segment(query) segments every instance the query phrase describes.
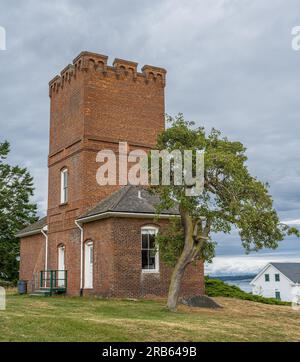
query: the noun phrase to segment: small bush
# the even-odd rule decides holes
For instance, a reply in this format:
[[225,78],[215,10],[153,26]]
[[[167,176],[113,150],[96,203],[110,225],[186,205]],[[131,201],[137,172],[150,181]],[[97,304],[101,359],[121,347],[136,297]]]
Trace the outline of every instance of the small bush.
[[242,290],[236,286],[229,285],[222,281],[217,279],[211,279],[207,276],[205,279],[205,295],[212,297],[218,297],[218,296],[234,298],[251,301],[258,302],[266,304],[283,305],[290,305],[290,303],[281,301],[274,298],[267,298],[260,296],[251,294],[246,292]]
[[0,279],[0,286],[6,288],[11,288],[16,286],[16,282],[14,282],[3,280]]

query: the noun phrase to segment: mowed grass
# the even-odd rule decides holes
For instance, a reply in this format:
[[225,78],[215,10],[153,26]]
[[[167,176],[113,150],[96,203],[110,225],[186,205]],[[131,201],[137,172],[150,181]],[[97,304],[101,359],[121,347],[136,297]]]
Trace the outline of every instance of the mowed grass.
[[214,299],[224,307],[217,310],[180,306],[177,314],[167,311],[163,300],[154,301],[146,300],[137,301],[123,300],[109,300],[92,298],[52,297],[37,297],[21,296],[10,293],[7,298],[7,311],[0,311],[0,341],[147,341],[300,341],[300,311],[296,311],[287,306],[269,305],[242,300],[219,297]]

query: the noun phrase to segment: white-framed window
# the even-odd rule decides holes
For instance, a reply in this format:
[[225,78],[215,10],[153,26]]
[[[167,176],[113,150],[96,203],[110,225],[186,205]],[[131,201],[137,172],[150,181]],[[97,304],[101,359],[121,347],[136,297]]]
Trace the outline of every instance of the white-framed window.
[[159,271],[159,255],[157,247],[155,244],[155,237],[158,232],[158,228],[151,226],[146,226],[141,229],[141,250],[142,270],[143,272],[158,273]]
[[61,170],[61,204],[66,203],[68,200],[68,170],[67,168],[63,168],[65,169]]

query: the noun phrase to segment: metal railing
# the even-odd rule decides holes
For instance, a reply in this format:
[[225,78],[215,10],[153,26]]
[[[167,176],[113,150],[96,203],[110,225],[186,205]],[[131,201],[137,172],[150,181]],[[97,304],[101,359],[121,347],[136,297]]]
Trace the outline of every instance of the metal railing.
[[49,289],[49,292],[51,296],[54,292],[61,292],[66,293],[67,289],[67,278],[68,274],[67,270],[42,270],[44,271],[40,271],[40,288],[43,289]]

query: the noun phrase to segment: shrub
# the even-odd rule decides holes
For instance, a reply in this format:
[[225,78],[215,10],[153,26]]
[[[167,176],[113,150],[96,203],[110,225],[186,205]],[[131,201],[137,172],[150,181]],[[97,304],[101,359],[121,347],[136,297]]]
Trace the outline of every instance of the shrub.
[[9,288],[11,288],[16,286],[16,282],[14,282],[3,280],[0,279],[0,287]]
[[214,297],[218,297],[218,296],[234,298],[252,301],[267,304],[286,305],[290,305],[290,303],[281,301],[274,298],[267,298],[260,296],[251,294],[246,292],[242,290],[236,286],[229,285],[222,281],[217,279],[210,279],[209,277],[205,277],[205,291],[207,296]]

